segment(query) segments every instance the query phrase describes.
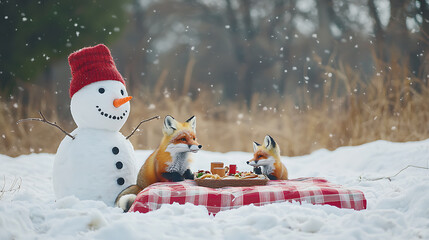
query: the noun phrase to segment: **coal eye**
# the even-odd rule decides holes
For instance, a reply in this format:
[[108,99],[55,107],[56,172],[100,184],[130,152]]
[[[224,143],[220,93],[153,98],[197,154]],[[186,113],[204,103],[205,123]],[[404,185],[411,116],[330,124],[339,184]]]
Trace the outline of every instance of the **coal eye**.
[[186,141],[186,138],[181,138],[181,141]]
[[105,91],[105,89],[103,88],[99,88],[98,90],[100,94],[103,94]]
[[124,92],[121,88],[121,94],[123,97],[124,93]]

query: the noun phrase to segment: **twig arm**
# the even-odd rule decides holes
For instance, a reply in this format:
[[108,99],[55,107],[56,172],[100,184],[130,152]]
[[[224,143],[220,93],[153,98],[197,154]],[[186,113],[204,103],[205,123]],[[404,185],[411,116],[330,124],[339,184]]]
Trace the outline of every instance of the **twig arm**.
[[131,133],[131,134],[126,137],[127,140],[137,131],[141,124],[152,120],[155,119],[160,119],[160,116],[155,116],[153,117],[152,117],[148,119],[142,120],[137,126]]
[[395,174],[391,176],[375,178],[370,178],[360,177],[360,180],[369,181],[376,181],[384,179],[391,181],[392,178],[395,177],[400,174],[400,173],[408,168],[412,167],[413,168],[418,168],[428,170],[429,168],[427,167],[418,166],[412,165],[408,165]]
[[42,113],[43,112],[39,111],[41,118],[30,118],[18,120],[17,123],[18,124],[22,122],[29,121],[38,121],[46,123],[57,128],[63,132],[65,134],[74,140],[76,138],[69,133],[64,130],[58,125],[57,126],[56,122],[52,122],[48,121]]
[[6,178],[5,176],[3,177],[4,183],[1,189],[0,190],[0,200],[1,200],[3,196],[6,192],[10,192],[15,193],[13,192],[19,191],[21,186],[22,180],[20,177],[14,179],[11,185],[7,190],[6,187]]

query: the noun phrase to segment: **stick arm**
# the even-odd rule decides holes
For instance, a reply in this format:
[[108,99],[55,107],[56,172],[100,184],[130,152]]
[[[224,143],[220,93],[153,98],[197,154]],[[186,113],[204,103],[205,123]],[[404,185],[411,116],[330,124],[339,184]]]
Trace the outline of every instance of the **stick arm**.
[[160,119],[160,116],[157,115],[157,116],[152,117],[148,119],[142,120],[137,126],[131,133],[131,134],[126,137],[127,140],[137,131],[141,124],[152,120],[155,119]]
[[43,112],[39,111],[41,118],[30,118],[18,120],[17,123],[18,124],[22,122],[29,121],[38,121],[46,123],[57,128],[63,132],[66,136],[68,136],[74,140],[76,138],[69,133],[63,129],[58,125],[57,126],[56,122],[52,122],[48,121],[42,113]]

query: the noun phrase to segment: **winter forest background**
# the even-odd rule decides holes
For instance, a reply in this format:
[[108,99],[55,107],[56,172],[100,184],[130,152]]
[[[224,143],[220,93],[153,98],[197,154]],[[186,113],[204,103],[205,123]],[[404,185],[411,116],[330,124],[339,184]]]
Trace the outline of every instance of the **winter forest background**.
[[[226,0],[211,0],[49,1],[28,1],[0,0],[0,153],[13,156],[35,152],[55,152],[64,134],[48,125],[36,122],[16,124],[19,119],[38,116],[38,110],[70,132],[76,127],[70,114],[68,89],[71,76],[67,60],[69,54],[83,47],[104,43],[110,48],[118,69],[126,79],[128,92],[132,96],[130,117],[121,131],[125,136],[145,117],[170,114],[180,121],[196,114],[199,141],[207,151],[251,151],[253,141],[262,139],[266,134],[272,135],[280,145],[283,155],[303,155],[320,148],[334,149],[340,146],[361,144],[379,139],[394,141],[409,141],[429,138],[427,124],[429,117],[429,54],[429,0],[292,0],[288,1]],[[155,149],[161,138],[162,121],[153,121],[142,126],[142,130],[132,140],[135,149]]]

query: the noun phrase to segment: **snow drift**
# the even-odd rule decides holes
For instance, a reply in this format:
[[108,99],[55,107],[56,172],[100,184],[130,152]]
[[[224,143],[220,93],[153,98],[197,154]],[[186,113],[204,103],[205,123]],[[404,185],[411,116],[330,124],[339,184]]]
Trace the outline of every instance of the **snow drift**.
[[[259,207],[249,206],[221,212],[214,217],[209,215],[204,207],[190,205],[167,205],[156,211],[145,214],[135,213],[122,213],[121,209],[109,207],[99,201],[81,201],[73,196],[56,200],[53,192],[52,179],[53,154],[34,154],[12,158],[0,154],[0,176],[5,178],[0,183],[4,183],[4,194],[0,200],[0,239],[126,239],[278,239],[282,237],[297,239],[429,239],[429,170],[411,167],[406,169],[395,177],[373,181],[368,179],[393,176],[406,166],[413,165],[427,168],[429,164],[429,140],[417,142],[399,143],[380,141],[354,147],[343,147],[334,151],[320,150],[306,156],[281,158],[290,172],[290,178],[307,177],[322,177],[334,183],[363,191],[368,201],[368,210],[357,211],[327,206],[284,202]],[[192,170],[209,169],[210,161],[222,161],[227,164],[236,163],[239,170],[252,170],[245,162],[252,157],[251,153],[238,152],[220,153],[203,151],[193,155]],[[136,153],[139,167],[152,151],[138,150]],[[6,192],[16,179],[21,179],[20,189],[15,192]]]

